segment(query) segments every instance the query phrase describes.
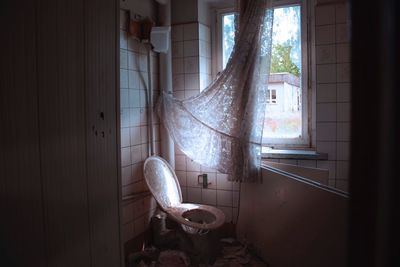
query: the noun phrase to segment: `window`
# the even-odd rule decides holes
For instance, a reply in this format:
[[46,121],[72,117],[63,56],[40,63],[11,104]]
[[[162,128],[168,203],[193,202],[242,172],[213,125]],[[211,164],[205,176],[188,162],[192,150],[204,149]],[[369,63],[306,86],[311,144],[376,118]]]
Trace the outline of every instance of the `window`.
[[[274,16],[271,64],[269,83],[267,93],[267,104],[264,123],[263,138],[263,144],[266,146],[283,147],[310,147],[308,108],[307,102],[309,93],[308,79],[308,62],[310,61],[308,57],[307,20],[307,14],[306,1],[294,0],[286,0],[284,1],[274,1]],[[219,56],[216,64],[217,71],[224,69],[231,53],[235,38],[235,14],[231,11],[222,11],[218,13],[217,26],[217,41],[219,46],[216,51]]]
[[276,100],[277,102],[276,97],[276,90],[274,89],[268,89],[267,92],[267,104],[275,104],[277,103]]
[[233,13],[222,14],[222,26],[223,24],[222,31],[222,61],[223,69],[225,68],[228,60],[232,52],[235,40],[235,14]]

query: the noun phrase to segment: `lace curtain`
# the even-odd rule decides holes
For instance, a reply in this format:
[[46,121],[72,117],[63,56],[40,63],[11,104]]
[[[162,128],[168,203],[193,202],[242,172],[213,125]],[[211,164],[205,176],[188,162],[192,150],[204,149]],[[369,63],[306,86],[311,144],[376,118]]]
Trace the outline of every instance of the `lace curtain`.
[[190,158],[200,164],[217,170],[222,173],[228,174],[229,180],[254,182],[260,180],[261,146],[262,134],[267,92],[272,39],[273,10],[267,7],[267,0],[253,0],[247,1],[244,14],[240,14],[240,23],[235,45],[230,58],[224,71],[205,89],[197,96],[181,101],[164,92],[160,98],[156,108],[165,127],[178,147]]

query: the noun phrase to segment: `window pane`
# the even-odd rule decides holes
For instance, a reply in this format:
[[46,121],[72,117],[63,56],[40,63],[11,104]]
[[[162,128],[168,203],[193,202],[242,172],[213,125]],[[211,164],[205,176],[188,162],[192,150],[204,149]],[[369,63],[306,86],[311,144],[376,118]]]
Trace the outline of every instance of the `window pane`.
[[301,87],[301,64],[302,60],[301,55],[301,33],[300,6],[288,6],[290,7],[275,8],[274,11],[273,37],[272,41],[273,45],[272,51],[271,64],[270,79],[268,87],[273,89],[268,97],[264,125],[263,138],[296,138],[301,137],[302,132],[301,95],[302,92]]
[[232,52],[235,40],[235,15],[233,14],[225,14],[227,15],[223,15],[222,36],[223,43],[222,41],[223,61],[223,69],[225,68],[229,58]]

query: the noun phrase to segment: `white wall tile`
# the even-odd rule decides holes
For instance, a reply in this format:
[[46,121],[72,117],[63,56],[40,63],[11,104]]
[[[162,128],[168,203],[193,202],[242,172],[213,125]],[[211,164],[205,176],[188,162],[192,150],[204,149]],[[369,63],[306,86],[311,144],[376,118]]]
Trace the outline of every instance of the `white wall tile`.
[[121,147],[126,147],[130,146],[130,129],[128,128],[121,128]]
[[128,37],[128,50],[133,51],[138,53],[140,52],[140,48],[141,44],[139,41],[132,37]]
[[351,107],[350,103],[337,103],[337,120],[341,122],[349,122],[351,118]]
[[213,189],[202,189],[202,203],[208,205],[216,205],[216,193],[217,191]]
[[124,147],[126,148],[121,148],[121,164],[123,167],[127,166],[131,164],[130,151],[130,147]]
[[127,11],[123,10],[120,10],[120,29],[122,30],[126,30],[127,27],[128,15]]
[[317,133],[316,140],[319,141],[335,141],[336,139],[336,122],[331,122],[333,123],[317,123]]
[[147,125],[148,120],[147,119],[148,112],[148,108],[140,108],[140,125],[142,126]]
[[337,140],[340,141],[350,141],[350,123],[348,122],[338,122],[337,125]]
[[127,32],[122,30],[120,30],[120,48],[125,49],[127,49]]
[[199,43],[199,50],[200,56],[210,59],[211,57],[211,44],[208,42],[200,40]]
[[241,186],[241,182],[232,182],[233,190],[235,191],[239,191]]
[[128,71],[129,77],[129,83],[128,87],[131,89],[140,89],[140,83],[139,72],[130,70]]
[[[139,70],[145,72],[147,72],[148,68],[147,70],[148,59],[147,61],[147,55],[141,54],[139,54]],[[147,78],[147,73],[146,76]]]
[[185,75],[183,74],[174,74],[173,77],[173,85],[174,91],[177,90],[184,90],[185,88]]
[[129,115],[130,112],[128,108],[120,108],[120,113],[121,127],[129,127],[130,122],[130,118],[129,116],[130,114]]
[[200,170],[200,164],[197,163],[190,159],[191,158],[186,157],[186,165],[187,171],[195,171],[199,172]]
[[176,155],[175,158],[175,169],[177,170],[186,171],[186,157],[183,155]]
[[185,90],[198,90],[200,89],[199,84],[199,75],[198,73],[196,74],[185,74],[184,77]]
[[232,190],[233,186],[231,181],[228,181],[228,176],[227,174],[223,174],[217,173],[217,189],[230,190]]
[[336,65],[334,64],[325,64],[323,65],[317,65],[316,69],[317,73],[317,83],[335,83],[336,81]]
[[199,172],[192,171],[188,171],[186,172],[187,182],[187,186],[190,187],[201,187],[201,186],[198,181],[199,180],[198,177],[201,173]]
[[348,25],[346,24],[336,24],[336,42],[339,43],[345,43],[349,42],[349,36]]
[[172,45],[172,58],[176,58],[183,57],[184,55],[184,42],[173,42]]
[[131,70],[139,70],[140,66],[139,65],[139,54],[131,51],[129,51],[128,54],[128,68]]
[[184,58],[184,73],[198,73],[199,71],[199,58],[197,57],[186,57],[188,58]]
[[200,76],[200,92],[209,86],[210,82],[209,84],[209,80],[208,75],[201,73]]
[[218,172],[214,169],[204,166],[200,165],[201,172],[210,173],[215,173]]
[[199,188],[187,187],[187,198],[189,203],[201,203],[201,188]]
[[131,175],[133,182],[137,182],[143,179],[143,162],[141,162],[131,165]]
[[315,10],[316,21],[315,24],[317,25],[321,25],[334,24],[335,22],[335,6],[331,5],[323,5],[321,6],[317,6]]
[[147,143],[148,141],[148,128],[150,127],[145,126],[141,126],[140,128],[141,144]]
[[198,39],[199,37],[198,27],[198,23],[193,23],[189,24],[184,24],[183,27],[183,39],[185,40],[189,40]]
[[140,107],[143,108],[147,107],[147,92],[144,90],[140,90]]
[[336,170],[337,175],[337,179],[348,179],[349,177],[349,162],[347,161],[337,161],[337,172]]
[[337,58],[337,62],[340,63],[344,63],[351,62],[350,51],[350,44],[346,43],[342,43],[344,44],[337,44],[336,47],[337,54],[336,52]]
[[337,4],[336,7],[336,23],[345,23],[347,19],[347,4],[343,3],[344,4]]
[[187,186],[186,173],[185,171],[177,171],[175,172],[179,181],[181,187],[182,186]]
[[183,41],[183,30],[184,26],[182,25],[173,25],[171,31],[171,39],[173,42],[178,41]]
[[216,177],[216,173],[214,172],[206,172],[209,185],[208,184],[208,188],[212,189],[216,189],[217,187]]
[[323,64],[336,63],[336,49],[335,45],[331,44],[333,45],[320,45],[316,46],[316,64]]
[[120,69],[120,87],[123,88],[128,88],[128,71],[123,69]]
[[184,55],[185,57],[198,56],[199,54],[199,41],[197,40],[191,40],[187,41],[184,41]]
[[337,101],[340,102],[347,102],[351,101],[351,87],[350,83],[338,83],[337,86]]
[[150,155],[149,156],[149,151],[148,147],[149,147],[148,143],[144,144],[139,145],[141,146],[141,156],[142,156],[141,160],[143,161],[147,159]]
[[317,103],[336,102],[336,84],[334,83],[330,84],[318,84],[317,87],[317,93],[316,91],[317,99]]
[[217,191],[217,202],[218,206],[225,206],[232,207],[233,203],[233,193],[232,191],[218,190]]
[[131,166],[125,166],[127,167],[122,167],[121,174],[121,178],[122,186],[128,185],[129,184],[133,182],[131,174]]
[[210,27],[209,27],[205,25],[200,23],[199,26],[199,39],[207,42],[208,42],[212,41],[210,40],[211,36],[211,32]]
[[233,192],[233,207],[239,207],[240,193],[236,191],[237,192]]
[[316,115],[317,117],[316,121],[319,122],[332,122],[336,121],[336,104],[334,103],[324,103],[320,104],[317,104]]
[[128,89],[120,89],[120,104],[121,108],[129,108],[129,93]]
[[128,69],[128,54],[126,50],[122,49],[120,49],[120,68],[124,69]]
[[140,108],[133,108],[129,109],[130,114],[129,115],[129,126],[139,126],[140,124]]
[[172,68],[173,74],[183,74],[184,72],[184,59],[182,58],[173,58],[172,61]]
[[337,82],[350,82],[350,74],[351,68],[349,63],[340,63],[342,64],[337,64]]
[[140,91],[135,89],[129,89],[129,107],[134,108],[139,108],[140,106]]
[[133,145],[139,145],[141,142],[141,127],[137,126],[135,127],[131,127],[130,130],[130,144]]
[[331,44],[335,43],[335,25],[327,25],[325,26],[317,26],[316,29],[316,44],[318,45],[327,44]]
[[337,142],[337,160],[349,160],[350,158],[350,142]]
[[142,158],[141,153],[141,145],[137,145],[135,146],[131,146],[130,149],[131,159],[131,163],[134,164],[140,162]]

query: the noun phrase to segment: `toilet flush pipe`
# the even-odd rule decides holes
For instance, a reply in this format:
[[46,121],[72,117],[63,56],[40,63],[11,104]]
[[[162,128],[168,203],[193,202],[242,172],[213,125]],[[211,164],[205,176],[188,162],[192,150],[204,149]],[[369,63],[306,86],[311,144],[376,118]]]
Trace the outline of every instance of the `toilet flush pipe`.
[[153,156],[155,154],[154,151],[154,135],[153,114],[153,106],[154,108],[153,97],[152,77],[151,68],[152,70],[151,61],[152,63],[151,56],[152,48],[151,43],[148,43],[147,48],[147,62],[148,82],[147,91],[148,107],[147,111],[148,129],[149,144],[148,151],[149,156]]
[[[171,41],[169,37],[168,52],[160,54],[160,89],[172,95],[172,64]],[[166,129],[165,129],[161,123],[160,127],[161,145],[161,156],[175,169],[174,144]],[[160,22],[161,26],[171,26],[171,0],[156,0],[158,3],[158,10]]]

